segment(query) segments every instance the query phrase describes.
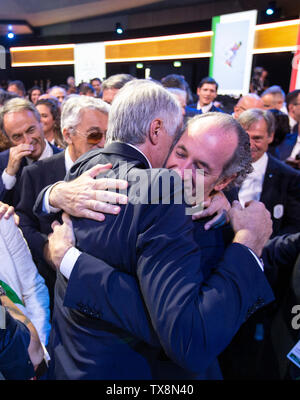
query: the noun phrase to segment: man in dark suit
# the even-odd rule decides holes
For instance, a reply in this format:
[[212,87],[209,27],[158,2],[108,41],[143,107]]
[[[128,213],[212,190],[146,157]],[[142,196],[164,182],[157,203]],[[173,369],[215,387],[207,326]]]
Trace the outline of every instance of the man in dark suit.
[[186,117],[191,117],[197,114],[200,114],[208,112],[222,112],[222,110],[215,106],[213,103],[217,96],[218,83],[212,78],[207,77],[201,80],[197,88],[198,102],[190,105],[186,106]]
[[53,214],[37,218],[33,213],[33,207],[36,199],[40,191],[46,186],[54,183],[63,179],[75,161],[83,154],[92,149],[104,147],[107,126],[109,107],[111,107],[100,99],[95,99],[85,96],[73,95],[64,102],[61,118],[61,128],[64,139],[68,145],[65,151],[48,158],[40,161],[23,169],[22,175],[19,181],[15,198],[16,206],[16,211],[20,219],[20,226],[27,241],[33,257],[40,273],[44,278],[49,289],[51,310],[53,305],[53,296],[56,274],[51,265],[48,255],[47,236],[51,231],[51,224],[54,219]]
[[44,159],[62,151],[48,143],[45,139],[40,121],[40,115],[32,103],[24,99],[18,98],[14,98],[5,103],[0,112],[0,129],[8,138],[12,144],[11,148],[0,153],[0,200],[11,205],[15,205],[14,193],[19,181],[22,171],[25,166],[29,165],[35,161]]
[[[193,224],[185,202],[178,203],[177,195],[182,187],[182,182],[177,174],[163,169],[148,169],[160,167],[163,163],[182,120],[179,105],[165,89],[153,82],[145,81],[134,81],[127,84],[115,98],[110,112],[108,134],[109,144],[101,151],[94,151],[81,158],[71,170],[70,178],[99,163],[111,162],[113,167],[107,175],[127,179],[130,183],[129,202],[116,218],[108,216],[104,223],[82,219],[73,219],[74,231],[79,250],[88,253],[137,278],[152,323],[161,343],[158,349],[145,344],[125,331],[99,320],[100,313],[95,304],[94,290],[99,292],[98,270],[91,271],[81,254],[66,281],[62,274],[58,273],[51,341],[54,378],[61,379],[111,379],[190,378],[204,377],[209,366],[217,374],[217,366],[213,365],[217,354],[228,344],[234,333],[247,316],[266,303],[272,301],[273,297],[253,251],[260,255],[261,248],[270,234],[270,221],[262,204],[254,203],[244,210],[234,206],[232,220],[236,233],[234,242],[225,252],[224,259],[208,279],[204,278],[207,266],[202,264],[201,253],[193,238]],[[68,260],[77,251],[70,240],[70,246],[63,255],[62,272],[68,270]],[[171,182],[167,198],[162,198],[161,183]],[[231,159],[234,147],[231,140],[225,151],[227,162]],[[80,285],[85,277],[89,283],[89,293],[81,292]],[[203,165],[207,175],[214,179],[211,165]],[[216,182],[223,171],[219,162]],[[54,186],[50,202],[55,206]],[[263,222],[258,230],[256,216]],[[124,299],[119,297],[120,307],[124,306]],[[148,196],[157,193],[149,204]],[[236,263],[237,258],[242,262],[243,268]],[[255,217],[248,220],[255,208]],[[56,259],[55,264],[60,266],[61,260]],[[238,140],[236,135],[232,140],[236,144]],[[208,125],[202,122],[197,128]],[[191,127],[191,137],[194,131]]]
[[271,214],[273,223],[273,236],[280,235],[286,233],[295,233],[299,231],[300,221],[300,173],[276,159],[267,153],[268,145],[272,142],[274,134],[274,117],[269,111],[258,109],[249,109],[240,115],[238,120],[249,135],[251,148],[252,164],[254,170],[245,180],[241,186],[239,192],[239,199],[243,206],[248,200],[258,200],[264,203]]

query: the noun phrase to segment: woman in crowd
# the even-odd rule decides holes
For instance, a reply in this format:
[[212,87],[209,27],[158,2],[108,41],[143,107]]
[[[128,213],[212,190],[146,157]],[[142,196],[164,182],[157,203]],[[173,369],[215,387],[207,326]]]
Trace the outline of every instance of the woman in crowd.
[[41,99],[36,102],[36,107],[41,116],[41,120],[45,137],[49,142],[61,148],[65,148],[66,146],[63,139],[60,128],[60,109],[58,103],[53,99]]

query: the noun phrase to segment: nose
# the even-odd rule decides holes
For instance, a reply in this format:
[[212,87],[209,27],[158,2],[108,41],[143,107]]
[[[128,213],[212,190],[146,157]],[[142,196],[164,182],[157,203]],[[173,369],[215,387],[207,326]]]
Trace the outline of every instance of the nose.
[[32,139],[31,135],[25,133],[24,136],[24,143],[26,144],[30,144],[32,143]]

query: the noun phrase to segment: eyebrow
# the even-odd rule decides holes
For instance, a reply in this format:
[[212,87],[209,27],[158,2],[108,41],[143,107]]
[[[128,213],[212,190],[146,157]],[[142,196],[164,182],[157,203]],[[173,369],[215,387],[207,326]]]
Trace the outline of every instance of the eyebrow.
[[[211,172],[211,168],[206,162],[199,160],[197,160],[195,164],[202,164],[200,165],[204,167],[202,168],[204,168],[209,172]],[[180,148],[186,152],[188,152],[185,146],[181,144],[180,144],[176,147],[179,148]]]

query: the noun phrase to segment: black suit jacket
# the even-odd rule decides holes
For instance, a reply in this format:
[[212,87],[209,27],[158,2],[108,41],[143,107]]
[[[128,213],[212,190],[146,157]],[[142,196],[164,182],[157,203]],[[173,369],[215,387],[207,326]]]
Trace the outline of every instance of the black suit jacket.
[[[86,253],[79,257],[68,282],[59,272],[55,292],[55,304],[51,337],[52,377],[59,379],[113,379],[188,378],[205,377],[205,371],[216,361],[216,356],[230,341],[235,332],[248,316],[261,306],[273,300],[273,295],[264,275],[248,249],[238,244],[232,244],[226,249],[223,261],[211,269],[217,271],[205,279],[207,269],[193,235],[193,224],[190,216],[186,215],[186,204],[174,204],[175,191],[182,187],[181,179],[178,186],[171,182],[169,201],[162,205],[162,184],[170,179],[170,170],[149,170],[144,156],[135,149],[123,143],[112,143],[101,151],[96,150],[85,155],[71,168],[70,179],[97,164],[111,162],[114,168],[105,175],[129,179],[129,204],[123,208],[118,216],[107,216],[104,223],[83,219],[72,218],[77,247]],[[114,290],[114,273],[102,276],[95,260],[100,258],[128,276],[136,278],[141,292],[140,303],[135,303],[135,308],[146,306],[154,329],[159,339],[160,347],[152,347],[126,331],[106,322],[100,316],[106,313],[105,301],[107,293],[111,293],[118,305],[119,312],[126,304],[126,298]],[[141,196],[139,182],[145,185],[142,200],[153,190],[156,195],[157,204],[133,204],[133,200]],[[148,336],[148,325],[138,321],[138,327]],[[135,324],[137,310],[132,310],[132,320],[128,324]],[[40,202],[35,209],[42,210]],[[120,161],[127,162],[126,166],[120,165]],[[102,283],[107,290],[101,290]]]
[[[6,203],[11,205],[16,206],[15,191],[18,186],[21,175],[24,167],[28,166],[28,161],[27,163],[26,157],[23,157],[21,161],[20,167],[16,175],[16,183],[14,187],[10,190],[6,190],[6,189],[2,180],[2,174],[3,172],[6,168],[8,163],[9,157],[9,149],[6,150],[0,153],[0,201],[2,201]],[[53,154],[56,154],[62,151],[62,150],[58,148],[50,143],[49,143],[53,151]]]
[[264,179],[260,201],[264,203],[267,209],[270,211],[273,223],[273,233],[272,237],[286,233],[295,233],[300,231],[300,172],[279,161],[270,155],[268,155],[268,162]]
[[47,239],[47,235],[52,232],[51,223],[59,216],[52,214],[43,216],[39,218],[33,213],[33,207],[37,197],[40,192],[45,186],[50,185],[58,181],[63,180],[66,174],[65,163],[65,151],[56,154],[51,157],[44,159],[24,168],[18,183],[15,194],[16,212],[20,218],[20,227],[23,232],[24,236],[27,241],[34,260],[40,273],[44,278],[50,294],[50,307],[52,310],[53,304],[53,297],[56,274],[54,270],[48,265],[43,256],[43,249]]

